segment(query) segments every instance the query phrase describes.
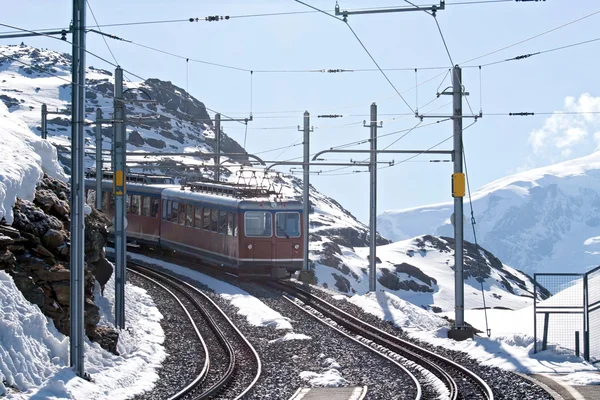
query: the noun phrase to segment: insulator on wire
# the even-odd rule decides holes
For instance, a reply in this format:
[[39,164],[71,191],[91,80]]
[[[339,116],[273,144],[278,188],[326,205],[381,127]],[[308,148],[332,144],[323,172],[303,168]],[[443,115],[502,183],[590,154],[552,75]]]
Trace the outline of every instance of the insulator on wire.
[[217,16],[209,16],[205,17],[205,21],[211,22],[213,21],[217,21],[228,20],[231,18],[228,16],[221,16],[215,15]]

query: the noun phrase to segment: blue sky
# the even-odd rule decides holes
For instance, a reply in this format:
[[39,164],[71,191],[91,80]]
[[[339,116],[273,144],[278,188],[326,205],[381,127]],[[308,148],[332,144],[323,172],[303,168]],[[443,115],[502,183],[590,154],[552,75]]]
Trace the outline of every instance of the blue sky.
[[[463,134],[472,188],[518,171],[588,154],[596,150],[600,136],[596,114],[522,117],[492,116],[485,113],[576,111],[600,111],[599,82],[597,71],[599,41],[522,60],[483,67],[480,86],[479,68],[464,68],[463,81],[475,114],[483,107],[484,117]],[[108,33],[186,57],[253,70],[354,69],[375,67],[345,24],[319,13],[287,16],[236,18],[220,22],[176,23],[102,28]],[[315,130],[311,137],[311,152],[367,138],[370,130],[361,126],[372,102],[377,102],[383,123],[380,135],[416,126],[418,120],[410,115],[382,115],[411,113],[379,72],[359,72],[335,74],[313,73],[253,73],[252,110],[256,118],[248,130],[247,151],[256,153],[302,141],[298,129],[304,109],[310,111]],[[454,63],[474,66],[599,37],[600,13],[540,37],[470,63],[463,62],[520,41],[600,10],[600,5],[594,0],[530,2],[502,2],[486,4],[450,5],[437,15]],[[382,68],[410,68],[410,71],[388,71],[388,76],[413,109],[434,100],[436,91],[451,84],[443,69],[429,70],[425,67],[451,67],[434,20],[421,12],[350,16],[348,21]],[[142,77],[158,77],[186,88],[209,107],[235,117],[247,116],[250,111],[250,73],[191,62],[165,55],[126,43],[108,40],[120,65]],[[175,1],[131,0],[126,2],[89,0],[100,24],[204,17],[210,15],[237,15],[310,10],[291,0],[234,1]],[[379,171],[378,212],[450,200],[451,163],[430,163],[425,156]],[[31,29],[67,27],[71,18],[71,2],[23,0],[4,5],[0,22]],[[320,191],[333,196],[365,223],[368,217],[368,173],[354,173],[347,175],[311,175],[312,182]],[[390,148],[394,149],[425,149],[453,134],[450,121],[415,130]],[[70,45],[48,38],[0,40],[0,44],[24,43],[70,53]],[[402,1],[340,0],[341,9],[404,5]],[[112,58],[100,36],[88,34],[88,49],[112,62]],[[301,156],[301,145],[260,155],[265,158],[282,160]],[[436,109],[436,113],[451,113],[450,98],[444,95],[420,111]],[[244,139],[244,126],[227,122],[224,130],[241,144]],[[313,0],[308,3],[331,11],[336,3],[332,1]],[[89,55],[87,64],[110,70],[114,67]],[[319,114],[343,114],[344,118],[327,120],[315,118]],[[398,134],[380,139],[380,149],[398,138]],[[403,160],[402,156],[380,156],[380,160]],[[432,79],[414,91],[416,67],[418,83]],[[331,155],[330,160],[350,159],[345,155]],[[88,26],[94,21],[88,12]]]

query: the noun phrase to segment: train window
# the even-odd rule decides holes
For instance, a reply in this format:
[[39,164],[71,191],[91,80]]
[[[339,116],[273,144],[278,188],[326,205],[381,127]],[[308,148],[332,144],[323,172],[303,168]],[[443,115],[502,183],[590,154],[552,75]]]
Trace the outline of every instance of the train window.
[[227,218],[227,214],[229,214],[225,211],[219,211],[219,221],[218,219],[219,227],[219,233],[222,234],[227,234],[227,225],[228,227]]
[[227,235],[233,236],[234,234],[234,222],[235,214],[231,212],[229,213],[228,214]]
[[158,216],[160,203],[160,199],[156,198],[153,198],[152,200],[152,204],[151,217],[155,218]]
[[300,214],[297,212],[277,212],[276,215],[276,237],[284,237],[288,238],[293,237],[295,238],[300,237]]
[[203,223],[203,229],[206,230],[210,230],[210,223],[211,209],[206,207],[204,207],[203,210],[203,216],[204,214]]
[[126,214],[128,214],[132,211],[130,211],[131,205],[131,195],[126,195],[126,203],[125,210]]
[[202,227],[202,208],[199,206],[195,206],[194,209],[194,227],[197,229],[201,229]]
[[185,204],[179,203],[179,223],[180,225],[184,225],[185,224],[186,214],[185,208]]
[[215,209],[212,209],[211,216],[210,226],[210,230],[213,232],[218,232],[218,219],[219,211]]
[[161,216],[162,220],[166,220],[167,216],[167,200],[163,199],[162,202],[162,211]]
[[131,198],[131,214],[136,215],[141,215],[141,203],[142,203],[141,199],[141,195],[132,195]]
[[187,211],[186,214],[186,226],[193,226],[194,222],[194,206],[193,206],[189,204],[185,206]]
[[272,217],[271,213],[267,212],[259,211],[249,211],[245,213],[245,219],[244,223],[245,227],[245,235],[248,237],[272,237]]
[[151,211],[151,204],[152,200],[151,198],[147,196],[143,196],[142,199],[142,216],[150,217]]
[[233,236],[238,236],[238,215],[237,213],[233,213]]
[[178,203],[179,202],[173,201],[171,203],[171,222],[173,223],[177,223],[177,220],[178,206],[179,208]]
[[109,208],[112,210],[116,209],[115,208],[115,197],[114,197],[112,192],[109,192],[109,197],[108,195],[109,203]]
[[103,192],[102,195],[102,209],[104,212],[108,211],[109,199],[109,197],[111,197],[109,192]]

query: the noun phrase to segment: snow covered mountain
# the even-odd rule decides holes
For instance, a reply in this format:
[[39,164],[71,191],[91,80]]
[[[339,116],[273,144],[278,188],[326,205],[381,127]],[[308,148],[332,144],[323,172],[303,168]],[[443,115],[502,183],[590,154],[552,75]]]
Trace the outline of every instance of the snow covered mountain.
[[[339,203],[311,187],[310,258],[315,267],[319,284],[349,294],[368,292],[368,262],[366,250],[361,248],[368,246],[368,227],[361,223]],[[157,105],[145,103],[128,106],[128,115],[158,115],[158,119],[144,122],[142,126],[129,125],[128,134],[128,150],[143,152],[172,151],[181,152],[192,151],[213,152],[214,134],[205,106],[186,92],[168,82],[152,79],[142,83],[126,82],[127,88],[141,88],[157,101]],[[40,108],[42,103],[47,103],[49,109],[67,110],[70,99],[70,57],[53,51],[41,50],[22,45],[0,47],[0,81],[4,81],[0,89],[0,98],[5,104],[13,119],[24,121],[34,133],[40,132]],[[452,275],[452,262],[447,263],[453,251],[451,240],[430,237],[416,238],[403,244],[387,246],[389,240],[378,236],[378,245],[382,246],[382,263],[378,263],[378,280],[382,289],[406,299],[426,309],[447,311],[453,307],[450,302],[454,284],[446,276]],[[491,255],[482,251],[486,256],[472,258],[479,261],[482,269],[470,275],[484,281],[484,285],[501,298],[505,307],[518,308],[529,304],[532,290],[531,283],[528,277],[510,270]],[[264,169],[253,166],[232,163],[227,165],[227,172],[223,178],[233,182],[262,182],[266,185],[272,185],[286,196],[301,198],[302,182],[296,177],[275,172],[265,173]],[[87,80],[88,85],[86,111],[88,120],[94,119],[96,107],[101,107],[107,115],[112,108],[113,78],[111,73],[89,66]],[[53,115],[49,120],[49,140],[64,148],[70,143],[70,115]],[[239,152],[244,151],[236,142],[224,136],[224,151]],[[210,178],[212,160],[206,160],[206,166],[199,172]],[[103,130],[105,150],[110,146],[110,129]],[[88,127],[89,148],[93,151],[94,131]],[[480,307],[482,302],[474,297],[467,307]],[[94,161],[92,154],[87,161],[87,166],[93,166]],[[181,158],[173,158],[172,162],[183,162]],[[180,170],[171,169],[170,173],[178,174]],[[63,164],[68,165],[68,159],[63,157]],[[474,292],[478,283],[474,280]],[[421,256],[412,258],[413,253]]]
[[[478,190],[473,197],[478,242],[483,247],[491,251],[505,263],[526,272],[581,272],[600,263],[600,151],[585,157],[512,175],[486,185]],[[378,228],[383,235],[393,240],[400,240],[418,235],[427,234],[453,237],[453,229],[449,219],[454,209],[451,202],[396,211],[387,211],[378,216]],[[472,240],[473,236],[470,224],[465,224],[465,239]]]
[[[68,168],[70,139],[71,55],[39,49],[23,45],[0,46],[0,98],[14,115],[19,117],[35,132],[41,132],[41,105],[46,104],[50,112],[61,112],[65,114],[49,114],[48,119],[48,140],[59,148],[62,163]],[[124,82],[125,99],[153,99],[158,103],[126,103],[127,117],[142,116],[156,118],[129,122],[127,131],[128,151],[162,152],[187,152],[192,151],[213,152],[214,138],[213,125],[203,103],[172,83],[153,78],[142,82]],[[86,73],[86,122],[95,121],[97,107],[102,110],[104,118],[110,118],[113,109],[114,77],[112,72],[88,66]],[[222,134],[222,152],[244,152],[243,148],[236,142]],[[95,128],[91,125],[86,127],[86,143],[90,151],[95,151]],[[110,150],[112,130],[105,126],[103,130],[103,150]],[[95,165],[95,158],[89,157],[85,166],[90,167]],[[179,159],[174,157],[167,165],[177,163]],[[205,173],[211,173],[209,168]]]

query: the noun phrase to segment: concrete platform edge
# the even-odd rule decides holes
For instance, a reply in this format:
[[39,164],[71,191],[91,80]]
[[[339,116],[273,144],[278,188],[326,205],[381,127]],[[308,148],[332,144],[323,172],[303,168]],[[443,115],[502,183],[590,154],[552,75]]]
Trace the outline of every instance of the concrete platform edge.
[[536,379],[529,376],[529,375],[518,372],[511,371],[515,374],[539,386],[549,394],[555,400],[566,400],[562,396],[544,383]]

